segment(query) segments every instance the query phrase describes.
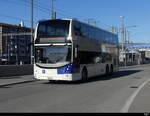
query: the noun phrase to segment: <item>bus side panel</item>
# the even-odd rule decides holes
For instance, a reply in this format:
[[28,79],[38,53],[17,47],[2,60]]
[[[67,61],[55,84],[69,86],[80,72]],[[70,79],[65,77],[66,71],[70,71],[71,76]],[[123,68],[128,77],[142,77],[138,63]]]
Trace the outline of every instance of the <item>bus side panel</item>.
[[80,67],[82,67],[80,73],[82,72],[84,66],[85,67],[87,68],[88,75],[88,78],[92,78],[92,77],[101,75],[105,74],[105,70],[106,64],[104,63],[100,63],[98,64],[85,64]]
[[97,63],[97,68],[94,70],[98,73],[96,73],[97,77],[98,75],[102,75],[105,74],[105,70],[106,64],[104,63],[99,63],[98,65]]

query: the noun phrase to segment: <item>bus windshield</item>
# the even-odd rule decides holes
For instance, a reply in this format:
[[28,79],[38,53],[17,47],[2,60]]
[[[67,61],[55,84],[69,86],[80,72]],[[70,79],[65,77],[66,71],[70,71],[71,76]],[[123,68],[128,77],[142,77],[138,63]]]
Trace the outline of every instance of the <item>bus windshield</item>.
[[71,60],[71,47],[69,46],[49,46],[51,47],[47,46],[49,47],[36,47],[35,50],[35,62],[41,64],[39,63],[44,64],[53,64],[65,62],[70,62]]
[[[70,21],[60,20],[48,20],[50,21],[39,22],[37,33],[37,38],[36,43],[41,43],[56,42],[64,42],[65,40],[65,37],[67,37],[69,33],[69,29]],[[61,39],[57,39],[59,38],[61,37]],[[63,37],[64,39],[62,39]]]

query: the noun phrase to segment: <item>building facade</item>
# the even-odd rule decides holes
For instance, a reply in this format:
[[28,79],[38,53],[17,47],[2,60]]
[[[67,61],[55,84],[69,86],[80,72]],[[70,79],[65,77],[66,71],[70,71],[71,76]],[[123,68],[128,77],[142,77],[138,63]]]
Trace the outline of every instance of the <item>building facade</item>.
[[24,25],[18,25],[20,26],[15,25],[0,23],[0,64],[29,64],[30,62],[30,53],[31,39],[31,35],[28,33],[30,33],[31,29],[23,26]]
[[126,65],[141,64],[150,63],[150,44],[146,43],[134,43],[130,44],[126,44],[126,46],[124,46],[124,51],[122,51],[122,47],[120,44],[120,52],[119,56],[120,64],[121,66],[126,64]]

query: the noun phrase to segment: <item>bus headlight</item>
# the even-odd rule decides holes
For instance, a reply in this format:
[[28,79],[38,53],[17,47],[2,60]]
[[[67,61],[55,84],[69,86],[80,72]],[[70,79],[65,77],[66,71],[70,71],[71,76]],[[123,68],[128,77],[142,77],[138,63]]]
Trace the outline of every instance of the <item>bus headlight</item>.
[[72,64],[69,64],[63,67],[58,68],[57,71],[58,74],[70,74],[74,71],[71,70],[73,69]]

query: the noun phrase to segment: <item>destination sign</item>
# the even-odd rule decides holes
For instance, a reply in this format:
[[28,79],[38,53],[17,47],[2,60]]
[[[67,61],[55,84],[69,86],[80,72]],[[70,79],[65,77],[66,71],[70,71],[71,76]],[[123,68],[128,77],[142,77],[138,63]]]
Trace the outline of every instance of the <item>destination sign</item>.
[[66,38],[64,37],[54,37],[56,38],[53,37],[51,38],[42,38],[38,39],[40,40],[40,43],[44,43],[57,42],[65,42]]

